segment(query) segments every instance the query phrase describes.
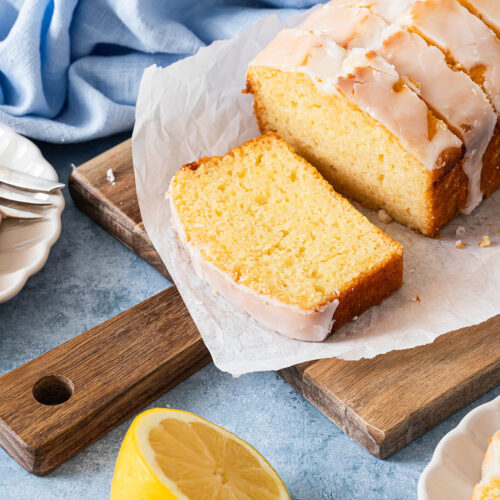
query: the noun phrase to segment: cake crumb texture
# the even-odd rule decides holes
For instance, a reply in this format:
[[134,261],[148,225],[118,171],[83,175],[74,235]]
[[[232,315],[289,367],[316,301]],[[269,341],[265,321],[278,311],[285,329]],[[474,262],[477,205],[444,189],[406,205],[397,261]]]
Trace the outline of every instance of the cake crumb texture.
[[[439,168],[428,170],[411,154],[405,150],[397,138],[370,116],[339,95],[328,95],[320,91],[307,75],[296,72],[287,72],[264,66],[250,66],[247,75],[247,90],[254,96],[254,109],[261,132],[275,132],[282,136],[298,153],[318,168],[322,175],[341,193],[355,199],[368,208],[383,210],[397,221],[428,236],[435,236],[439,229],[456,215],[465,204],[467,197],[467,178],[461,166],[461,151],[451,150],[444,154]],[[429,114],[429,125],[436,126],[436,118]]]
[[222,157],[205,158],[184,166],[176,175],[171,185],[170,194],[188,243],[199,250],[203,258],[231,277],[234,282],[284,303],[306,310],[316,310],[335,299],[341,301],[335,313],[335,329],[400,288],[402,277],[402,246],[373,225],[326,182],[316,169],[299,156],[277,134],[266,134],[234,149]]

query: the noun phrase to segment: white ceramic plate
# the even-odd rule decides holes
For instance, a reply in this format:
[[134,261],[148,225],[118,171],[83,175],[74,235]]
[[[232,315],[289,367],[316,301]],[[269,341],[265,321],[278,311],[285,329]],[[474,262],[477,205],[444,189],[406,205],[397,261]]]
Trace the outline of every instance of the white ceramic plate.
[[[64,207],[64,197],[59,193],[49,195],[45,194],[36,194],[41,199],[49,199],[53,202],[52,206],[45,207],[23,206],[1,200],[1,203],[43,214],[43,218],[37,221],[25,221],[10,219],[2,219],[0,226],[0,302],[4,302],[18,293],[24,285],[27,279],[42,268],[46,261],[51,247],[59,237],[61,229],[61,213]],[[53,168],[43,157],[40,151],[33,143],[0,124],[0,164],[36,176],[44,177],[53,180],[57,180],[57,173]]]
[[475,485],[481,478],[481,464],[488,445],[488,440],[496,431],[500,430],[500,396],[492,401],[476,408],[466,415],[457,427],[444,436],[437,446],[430,462],[424,470],[418,484],[418,500],[469,500]]

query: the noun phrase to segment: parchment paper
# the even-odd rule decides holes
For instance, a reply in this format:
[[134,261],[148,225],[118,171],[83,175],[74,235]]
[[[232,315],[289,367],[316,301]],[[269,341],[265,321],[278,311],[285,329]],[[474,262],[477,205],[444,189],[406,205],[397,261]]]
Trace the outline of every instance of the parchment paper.
[[[146,70],[140,87],[133,138],[133,155],[139,203],[147,232],[170,272],[218,368],[237,376],[247,372],[278,369],[313,359],[336,357],[348,360],[368,358],[397,349],[404,349],[432,342],[441,334],[482,322],[500,312],[500,236],[494,233],[500,229],[500,192],[484,202],[472,215],[459,217],[443,229],[441,239],[430,239],[417,234],[396,223],[381,223],[375,212],[360,209],[374,223],[403,244],[405,264],[403,288],[379,306],[374,307],[322,343],[306,343],[287,338],[265,328],[221,297],[195,276],[188,257],[180,247],[171,223],[171,215],[165,196],[171,178],[182,165],[204,156],[219,155],[259,134],[252,112],[252,98],[240,92],[245,86],[246,64],[283,28],[295,25],[301,16],[282,20],[272,16],[262,20],[240,36],[229,41],[216,42],[193,56],[164,69],[151,67]],[[491,247],[477,246],[483,235],[490,235]],[[464,248],[456,249],[457,238],[466,243]],[[457,237],[456,228],[465,227],[465,233]]]

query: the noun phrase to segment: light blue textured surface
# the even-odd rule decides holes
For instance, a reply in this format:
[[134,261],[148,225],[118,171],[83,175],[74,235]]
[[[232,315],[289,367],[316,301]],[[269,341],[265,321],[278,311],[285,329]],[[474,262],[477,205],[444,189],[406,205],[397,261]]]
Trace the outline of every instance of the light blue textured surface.
[[310,7],[320,0],[43,0],[0,0],[0,121],[24,135],[43,140],[60,143],[86,140],[128,130],[133,126],[135,106],[139,85],[144,69],[153,64],[166,66],[188,55],[194,54],[199,48],[217,39],[231,38],[264,16],[274,12],[287,15],[299,8]]
[[[361,500],[382,499],[415,499],[418,478],[439,440],[472,408],[500,395],[500,386],[384,461],[374,458],[339,429],[274,373],[250,374],[237,379],[222,373],[210,364],[163,396],[150,407],[169,406],[194,412],[238,434],[259,449],[279,472],[294,500],[338,499]],[[67,207],[64,212],[62,234],[42,271],[30,279],[21,293],[7,304],[0,304],[0,375],[149,297],[168,286],[168,281],[103,230],[75,207],[66,190]],[[129,422],[125,423],[63,465],[47,477],[40,478],[31,476],[0,449],[0,499],[108,499],[114,463]],[[62,179],[66,181],[71,170],[70,163],[79,164],[126,137],[121,136],[79,145],[67,146],[41,145],[48,160],[56,166]]]

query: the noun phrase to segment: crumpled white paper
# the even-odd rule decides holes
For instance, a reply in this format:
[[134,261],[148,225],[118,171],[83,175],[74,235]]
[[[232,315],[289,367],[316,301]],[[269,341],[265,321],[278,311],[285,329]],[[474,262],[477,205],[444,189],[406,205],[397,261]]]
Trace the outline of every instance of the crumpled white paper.
[[[432,342],[441,334],[482,322],[500,312],[500,236],[494,233],[500,229],[500,192],[484,202],[472,215],[458,217],[442,231],[444,237],[434,240],[418,235],[396,223],[381,223],[373,211],[361,209],[370,220],[403,244],[405,264],[404,281],[401,289],[380,305],[372,308],[322,343],[309,343],[292,340],[263,327],[243,312],[225,300],[197,278],[171,224],[171,214],[165,195],[172,177],[182,165],[204,156],[221,155],[259,133],[252,111],[252,97],[243,93],[247,64],[281,29],[295,25],[301,15],[284,21],[272,16],[262,20],[240,36],[229,41],[216,42],[193,56],[164,69],[151,67],[146,70],[140,87],[133,140],[133,155],[139,203],[146,230],[174,280],[218,368],[234,375],[263,370],[274,370],[315,359],[333,357],[349,360],[368,358],[397,349],[405,349]],[[484,248],[477,246],[483,235],[490,235],[492,246]],[[457,238],[467,243],[464,249],[456,249]],[[465,227],[465,233],[457,237],[456,228]]]

